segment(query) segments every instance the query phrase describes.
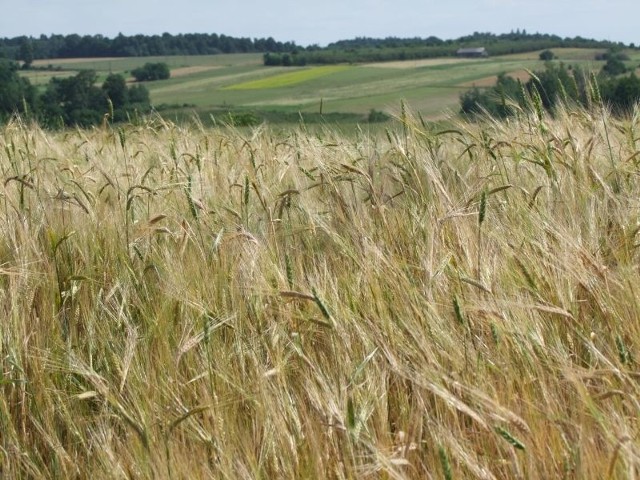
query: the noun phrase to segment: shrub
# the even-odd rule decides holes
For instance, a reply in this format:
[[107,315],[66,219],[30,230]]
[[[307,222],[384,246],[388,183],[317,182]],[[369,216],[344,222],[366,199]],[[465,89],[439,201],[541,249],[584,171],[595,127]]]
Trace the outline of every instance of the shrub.
[[555,54],[550,50],[547,49],[547,50],[542,51],[539,56],[540,60],[545,61],[550,61],[554,59],[555,58]]
[[167,64],[162,62],[157,63],[147,63],[142,67],[137,68],[131,71],[131,74],[135,77],[136,81],[147,81],[164,80],[170,78],[170,70]]

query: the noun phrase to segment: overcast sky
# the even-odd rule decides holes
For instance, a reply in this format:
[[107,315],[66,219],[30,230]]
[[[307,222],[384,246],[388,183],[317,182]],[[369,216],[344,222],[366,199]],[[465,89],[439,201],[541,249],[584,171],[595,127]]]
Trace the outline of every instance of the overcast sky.
[[304,46],[316,43],[323,45],[334,41],[362,36],[377,37],[426,37],[434,35],[444,39],[454,38],[475,32],[507,33],[519,28],[531,33],[549,33],[567,37],[578,36],[640,44],[640,0],[346,0],[66,0],[0,0],[0,6],[6,4],[0,19],[0,37],[48,34],[100,34],[111,37],[118,34],[213,33],[255,38],[271,36],[280,41],[293,41]]

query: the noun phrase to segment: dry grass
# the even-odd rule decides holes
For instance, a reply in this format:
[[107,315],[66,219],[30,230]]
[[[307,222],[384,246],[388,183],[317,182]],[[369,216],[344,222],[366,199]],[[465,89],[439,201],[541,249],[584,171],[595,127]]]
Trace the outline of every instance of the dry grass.
[[171,77],[175,78],[192,75],[198,73],[200,73],[216,69],[221,68],[220,66],[192,66],[188,67],[175,68],[171,70]]
[[348,139],[329,131],[314,134],[300,130],[279,136],[262,127],[251,133],[178,127],[156,119],[138,126],[52,133],[16,121],[0,130],[2,178],[0,230],[0,471],[3,478],[391,478],[581,479],[636,478],[640,467],[638,431],[640,311],[637,282],[640,203],[638,117],[616,122],[601,113],[562,112],[557,119],[525,117],[505,123],[462,124],[456,129],[438,133],[407,119],[381,139],[363,135]]
[[91,62],[102,61],[109,61],[120,60],[124,57],[87,57],[83,58],[64,58],[42,59],[34,60],[33,63],[34,66],[43,66],[52,65],[54,66],[62,64],[79,64]]
[[[430,58],[426,59],[421,59],[409,60],[395,61],[379,62],[366,64],[363,66],[382,68],[415,69],[416,68],[444,65],[455,64],[466,62],[475,61],[465,58]],[[476,63],[477,59],[475,59]]]

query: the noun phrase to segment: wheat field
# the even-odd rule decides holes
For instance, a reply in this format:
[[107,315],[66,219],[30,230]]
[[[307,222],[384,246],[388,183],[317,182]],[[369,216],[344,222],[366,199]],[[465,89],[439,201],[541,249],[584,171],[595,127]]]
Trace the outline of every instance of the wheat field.
[[0,129],[0,314],[0,475],[4,478],[185,479],[189,478],[574,479],[638,478],[640,474],[639,266],[640,194],[640,113],[619,121],[597,107],[592,111],[565,109],[553,117],[524,113],[506,122],[458,123],[443,132],[405,113],[381,136],[360,131],[346,138],[333,130],[273,132],[265,125],[251,131],[178,126],[154,117],[135,125],[49,132],[17,119]]

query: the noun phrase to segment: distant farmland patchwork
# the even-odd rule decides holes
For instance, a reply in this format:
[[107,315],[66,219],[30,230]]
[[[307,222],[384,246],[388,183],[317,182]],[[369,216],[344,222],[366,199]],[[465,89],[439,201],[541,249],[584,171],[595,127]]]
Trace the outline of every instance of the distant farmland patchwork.
[[280,88],[289,87],[300,84],[350,68],[346,66],[321,66],[323,67],[306,68],[298,70],[292,72],[282,73],[262,79],[244,82],[226,87],[227,90],[241,90],[264,89]]
[[[538,52],[482,59],[464,59],[448,58],[372,64],[295,67],[264,67],[260,54],[236,54],[228,55],[56,60],[35,62],[37,66],[55,69],[34,71],[27,74],[34,84],[42,88],[51,77],[72,74],[81,69],[95,69],[102,79],[110,72],[120,73],[129,78],[132,69],[146,62],[166,62],[172,70],[172,78],[166,81],[146,83],[154,105],[169,115],[187,111],[205,114],[223,111],[262,111],[318,113],[322,103],[323,113],[365,114],[373,109],[393,113],[397,111],[402,99],[426,118],[438,118],[444,114],[457,112],[460,93],[475,85],[479,87],[490,86],[498,74],[505,72],[526,80],[527,72],[544,69],[544,63],[538,59]],[[558,59],[565,64],[597,69],[602,66],[593,59],[602,50],[588,49],[554,49]]]

